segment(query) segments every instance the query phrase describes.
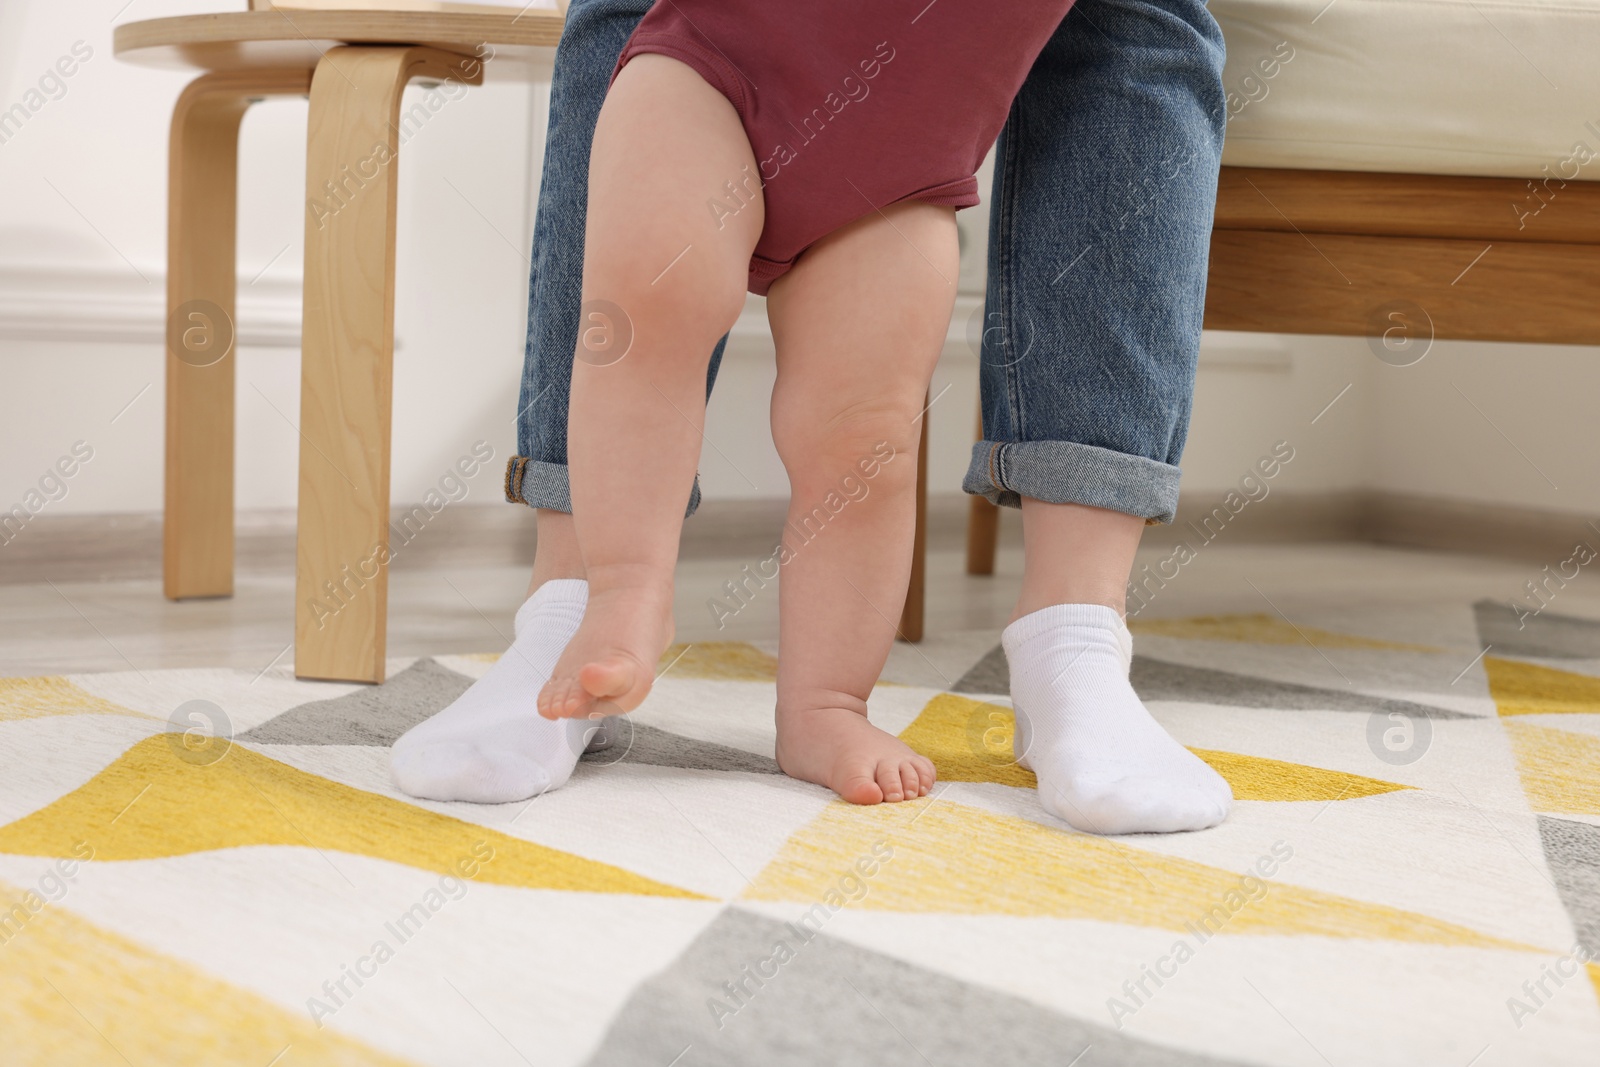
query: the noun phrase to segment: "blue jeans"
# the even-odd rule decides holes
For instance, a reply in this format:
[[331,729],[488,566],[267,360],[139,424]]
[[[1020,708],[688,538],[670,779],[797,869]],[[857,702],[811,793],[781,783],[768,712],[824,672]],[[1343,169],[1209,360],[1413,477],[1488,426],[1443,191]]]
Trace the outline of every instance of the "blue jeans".
[[[1019,506],[1021,497],[1102,507],[1163,523],[1174,517],[1201,330],[1208,252],[1225,117],[1222,37],[1202,0],[1078,0],[1035,64],[1015,102],[997,147],[980,376],[984,429],[962,487],[1002,505]],[[507,466],[506,498],[532,506],[571,512],[565,439],[571,367],[579,326],[589,146],[613,65],[650,0],[573,0],[555,62],[546,155],[534,238],[526,357],[519,410],[519,453]],[[723,354],[720,342],[710,360],[708,392]],[[696,484],[688,511],[700,501]]]

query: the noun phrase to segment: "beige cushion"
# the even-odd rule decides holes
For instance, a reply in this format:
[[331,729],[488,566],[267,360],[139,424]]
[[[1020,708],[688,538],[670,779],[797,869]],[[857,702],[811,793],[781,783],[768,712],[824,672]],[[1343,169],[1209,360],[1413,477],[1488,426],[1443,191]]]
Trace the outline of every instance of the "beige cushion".
[[1210,6],[1224,32],[1228,54],[1224,80],[1231,112],[1223,160],[1226,165],[1524,177],[1542,176],[1547,165],[1558,177],[1600,179],[1600,0],[1332,0],[1213,0]]

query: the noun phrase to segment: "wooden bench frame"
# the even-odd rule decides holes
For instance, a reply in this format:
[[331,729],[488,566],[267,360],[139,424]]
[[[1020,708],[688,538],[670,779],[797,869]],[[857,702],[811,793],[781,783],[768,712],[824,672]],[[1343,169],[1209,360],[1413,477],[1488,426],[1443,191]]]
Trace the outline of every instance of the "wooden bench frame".
[[[1211,246],[1204,326],[1221,330],[1368,336],[1426,345],[1436,339],[1600,345],[1600,182],[1326,171],[1223,167],[1221,172]],[[993,573],[999,510],[975,497],[968,529],[968,574]]]

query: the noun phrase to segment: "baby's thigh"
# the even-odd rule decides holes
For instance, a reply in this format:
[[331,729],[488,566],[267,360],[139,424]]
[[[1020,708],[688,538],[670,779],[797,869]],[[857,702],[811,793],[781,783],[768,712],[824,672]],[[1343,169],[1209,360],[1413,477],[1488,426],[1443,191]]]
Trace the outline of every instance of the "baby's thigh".
[[958,248],[952,209],[913,202],[891,206],[847,226],[812,246],[769,292],[768,311],[777,351],[778,377],[773,396],[773,431],[780,450],[791,452],[799,462],[811,462],[807,449],[830,456],[839,448],[859,448],[861,438],[889,441],[899,451],[914,451],[929,381],[943,347],[954,302],[958,267]]
[[731,103],[688,65],[656,53],[634,56],[617,75],[599,115],[590,162],[585,257],[585,290],[591,295],[622,302],[629,314],[680,311],[689,326],[705,317],[703,305],[708,292],[720,297],[714,340],[743,305],[749,258],[762,229],[764,206],[756,195],[747,209],[720,220],[706,210],[707,194],[756,165],[738,114]]

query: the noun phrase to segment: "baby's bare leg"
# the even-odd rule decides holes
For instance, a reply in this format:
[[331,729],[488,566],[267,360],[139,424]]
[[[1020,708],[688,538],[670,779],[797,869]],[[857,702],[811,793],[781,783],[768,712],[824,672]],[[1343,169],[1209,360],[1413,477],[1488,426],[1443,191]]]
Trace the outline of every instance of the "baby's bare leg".
[[[701,448],[707,363],[717,339],[731,327],[743,305],[749,260],[764,223],[760,190],[747,186],[742,210],[717,218],[707,201],[726,198],[725,184],[758,171],[746,136],[733,106],[684,63],[649,53],[632,60],[619,74],[600,113],[591,159],[583,292],[586,318],[574,362],[568,441],[574,524],[589,586],[586,615],[539,697],[539,712],[549,718],[587,716],[633,710],[648,692],[658,658],[671,639],[672,576],[683,518]],[[632,329],[631,348],[618,360],[616,343],[585,347],[593,331]]]
[[911,560],[919,421],[930,376],[943,344],[954,301],[959,251],[952,209],[911,202],[873,214],[817,243],[770,292],[768,309],[777,348],[778,376],[771,405],[774,440],[788,471],[792,496],[782,555],[776,758],[786,774],[830,787],[852,803],[869,804],[924,796],[934,782],[934,766],[898,740],[868,723],[866,701],[886,662],[906,592]]

